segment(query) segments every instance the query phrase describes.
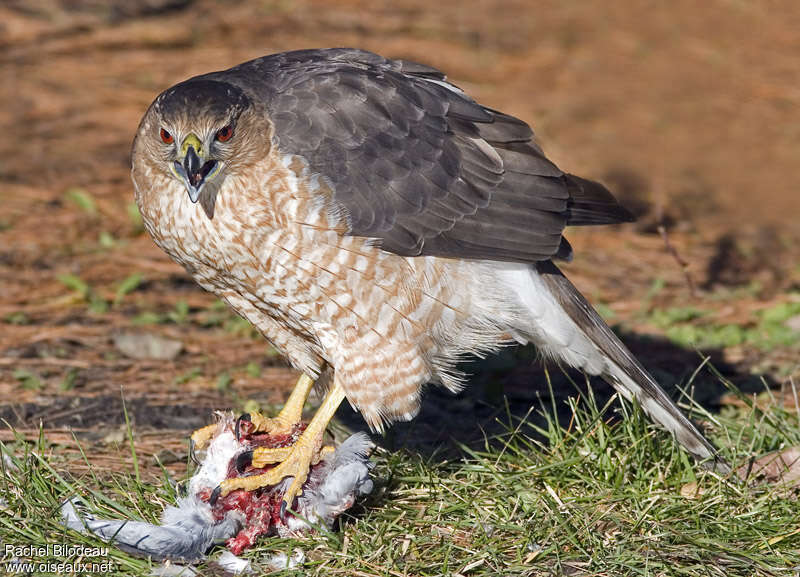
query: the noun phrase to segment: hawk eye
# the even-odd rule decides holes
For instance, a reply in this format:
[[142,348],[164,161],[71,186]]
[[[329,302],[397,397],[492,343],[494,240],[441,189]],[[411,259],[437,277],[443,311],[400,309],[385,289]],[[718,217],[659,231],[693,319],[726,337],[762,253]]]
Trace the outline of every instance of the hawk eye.
[[217,131],[216,136],[216,140],[220,142],[224,142],[229,140],[233,135],[233,128],[230,124],[223,127]]
[[161,127],[160,132],[160,136],[162,141],[166,144],[170,144],[174,142],[174,138],[168,131]]

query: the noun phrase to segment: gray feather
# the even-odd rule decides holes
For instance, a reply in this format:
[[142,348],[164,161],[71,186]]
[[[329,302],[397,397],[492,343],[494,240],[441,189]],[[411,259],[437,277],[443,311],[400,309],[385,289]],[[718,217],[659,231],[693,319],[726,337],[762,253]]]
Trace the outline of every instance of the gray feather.
[[215,81],[234,85],[265,109],[275,127],[275,142],[282,153],[303,156],[313,172],[324,175],[333,186],[332,212],[346,215],[349,234],[379,239],[383,250],[407,256],[428,255],[459,258],[529,262],[572,256],[561,236],[567,224],[597,224],[625,221],[630,217],[602,186],[565,174],[544,156],[526,122],[478,104],[434,68],[407,61],[394,61],[366,51],[344,48],[288,52],[259,58],[226,71],[206,75],[192,81]]
[[192,562],[202,559],[211,546],[234,536],[241,529],[241,516],[231,512],[220,522],[216,522],[212,519],[210,509],[199,502],[193,507],[170,507],[164,512],[164,525],[155,525],[141,521],[125,520],[99,519],[88,513],[79,513],[76,507],[81,502],[77,499],[70,499],[62,505],[61,511],[64,524],[71,529],[81,532],[89,531],[108,541],[113,541],[116,546],[125,551],[136,555],[150,557],[155,560],[171,560],[185,562]]
[[568,225],[588,225],[609,224],[634,221],[635,217],[626,209],[620,205],[609,191],[601,184],[572,175],[566,175],[567,183],[570,192],[568,206],[569,214]]
[[[93,533],[129,553],[158,560],[193,562],[201,560],[212,545],[221,543],[237,534],[243,527],[243,515],[235,510],[229,511],[222,520],[215,520],[209,505],[193,493],[179,499],[178,506],[168,506],[163,513],[160,526],[141,521],[101,519],[79,509],[81,500],[74,498],[66,501],[60,509],[64,526],[77,531]],[[347,438],[321,466],[313,468],[298,500],[298,510],[302,518],[330,527],[337,516],[350,507],[356,498],[368,494],[373,488],[368,457],[373,445],[365,433],[357,433]],[[289,528],[279,525],[276,531],[302,531],[311,528],[301,518],[288,517]],[[217,437],[207,452],[205,465],[213,452]],[[196,473],[192,481],[204,475],[202,466]],[[225,463],[235,457],[234,453],[220,455],[226,458]]]
[[601,375],[627,398],[634,398],[651,418],[673,434],[678,442],[691,454],[708,467],[722,473],[730,472],[730,467],[719,455],[713,446],[675,404],[647,371],[634,357],[582,295],[551,261],[537,264],[537,269],[546,286],[570,318],[608,360],[607,370]]

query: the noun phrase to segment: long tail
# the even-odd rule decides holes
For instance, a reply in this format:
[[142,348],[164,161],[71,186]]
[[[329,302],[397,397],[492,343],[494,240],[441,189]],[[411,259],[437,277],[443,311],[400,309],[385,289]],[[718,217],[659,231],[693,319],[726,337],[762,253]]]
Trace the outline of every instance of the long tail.
[[552,262],[547,261],[525,271],[517,270],[513,272],[515,290],[531,314],[534,324],[530,337],[544,352],[592,375],[600,375],[627,399],[635,399],[652,419],[675,436],[677,441],[696,459],[703,462],[704,466],[722,473],[730,472],[730,467],[719,455],[714,447],[682,412],[613,332],[583,296]]

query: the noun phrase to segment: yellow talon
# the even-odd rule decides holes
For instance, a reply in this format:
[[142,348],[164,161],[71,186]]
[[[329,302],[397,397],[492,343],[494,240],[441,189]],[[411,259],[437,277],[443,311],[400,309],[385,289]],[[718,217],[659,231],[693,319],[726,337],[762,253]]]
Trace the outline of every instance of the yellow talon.
[[314,463],[312,464],[316,465],[319,462],[326,459],[328,455],[329,455],[335,452],[335,447],[328,445],[321,448]]
[[272,448],[260,447],[253,450],[252,462],[252,466],[256,468],[262,468],[268,464],[279,463],[287,460],[293,451],[293,447]]
[[[274,449],[282,459],[280,463],[272,469],[262,474],[228,479],[224,480],[221,484],[221,495],[224,496],[234,490],[241,489],[248,491],[253,491],[263,487],[277,485],[284,477],[294,477],[295,481],[291,488],[299,481],[298,489],[305,481],[311,464],[314,459],[315,447],[310,444],[308,439],[301,439],[292,447],[281,449]],[[259,468],[271,462],[276,462],[276,458],[266,457],[265,461],[259,463],[256,458],[257,449],[253,457],[253,466]],[[293,499],[294,495],[287,492],[285,500]]]
[[262,447],[254,449],[252,456],[252,465],[259,468],[271,463],[280,462],[274,468],[262,474],[228,479],[224,480],[212,496],[213,502],[218,497],[223,497],[238,489],[253,491],[263,487],[276,485],[286,477],[294,477],[293,481],[283,497],[282,511],[291,506],[296,496],[302,493],[302,487],[307,478],[310,467],[334,449],[322,446],[323,435],[332,417],[345,396],[344,391],[340,385],[334,384],[329,390],[322,404],[308,426],[292,447],[278,448],[266,448]]
[[249,419],[253,426],[253,432],[263,432],[272,435],[288,435],[292,433],[296,424],[300,422],[300,417],[296,420],[289,418],[285,418],[280,415],[271,418],[263,416],[260,412],[249,413]]
[[[291,394],[283,408],[276,417],[272,418],[265,417],[259,413],[251,413],[247,418],[252,422],[255,432],[265,432],[276,435],[285,434],[291,434],[296,424],[300,423],[302,416],[302,409],[314,385],[314,381],[304,373],[298,380]],[[194,431],[191,436],[192,450],[203,448],[216,433],[217,424],[212,424]]]
[[[295,447],[282,447],[278,448],[258,447],[253,452],[251,463],[254,468],[262,468],[269,464],[280,463],[288,459]],[[324,446],[314,453],[311,461],[311,465],[315,465],[326,458],[327,456],[335,451],[334,446]]]
[[274,435],[291,434],[295,426],[302,421],[302,411],[306,401],[314,385],[314,381],[304,373],[298,380],[293,390],[284,406],[277,416],[273,418],[265,417],[260,413],[256,412],[245,416],[253,425],[253,432],[264,432]]
[[218,424],[211,424],[194,431],[191,436],[192,448],[195,449],[202,449],[215,434],[217,429]]

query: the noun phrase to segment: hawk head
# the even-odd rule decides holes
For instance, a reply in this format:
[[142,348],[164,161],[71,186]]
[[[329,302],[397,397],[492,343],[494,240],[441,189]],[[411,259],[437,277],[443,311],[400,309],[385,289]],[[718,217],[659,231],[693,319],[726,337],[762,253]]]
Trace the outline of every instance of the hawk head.
[[134,146],[134,157],[146,162],[150,171],[161,172],[181,183],[192,203],[200,202],[207,215],[211,218],[217,191],[226,176],[233,174],[266,155],[270,146],[270,125],[265,114],[258,114],[252,101],[242,89],[228,82],[198,78],[183,82],[165,91],[157,97],[141,122]]

